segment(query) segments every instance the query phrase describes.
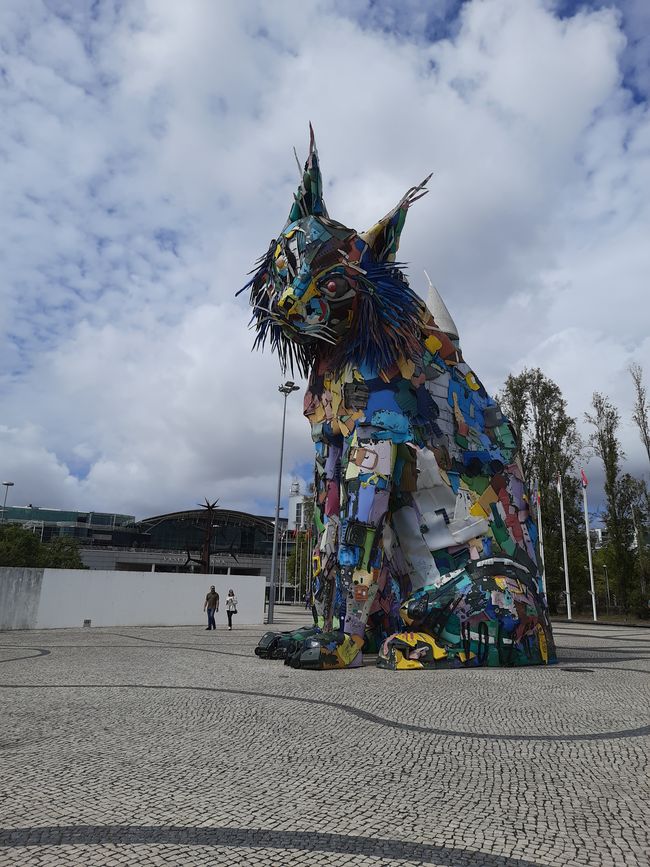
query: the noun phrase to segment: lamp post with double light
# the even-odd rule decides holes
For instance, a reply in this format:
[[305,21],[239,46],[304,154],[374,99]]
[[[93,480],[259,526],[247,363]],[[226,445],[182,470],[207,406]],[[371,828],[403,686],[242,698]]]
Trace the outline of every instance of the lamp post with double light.
[[5,487],[5,491],[3,504],[2,519],[0,523],[4,523],[5,521],[6,506],[8,491],[9,488],[14,486],[14,482],[10,481],[6,481],[1,483]]
[[269,585],[269,597],[267,623],[272,625],[273,621],[275,594],[275,582],[277,562],[277,548],[281,491],[286,414],[287,397],[294,391],[300,390],[293,381],[288,381],[278,387],[279,392],[284,395],[284,399],[281,442],[279,470],[276,503],[272,553],[271,570]]

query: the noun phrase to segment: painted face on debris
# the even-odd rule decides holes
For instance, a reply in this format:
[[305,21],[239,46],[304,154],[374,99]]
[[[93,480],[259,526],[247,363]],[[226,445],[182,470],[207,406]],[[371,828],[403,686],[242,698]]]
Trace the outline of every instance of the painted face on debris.
[[[278,351],[283,367],[296,367],[305,374],[317,356],[325,352],[336,355],[341,363],[349,361],[387,363],[399,353],[408,355],[407,348],[422,306],[417,296],[410,288],[395,257],[406,212],[410,204],[426,192],[424,183],[408,191],[395,208],[367,232],[361,234],[329,218],[323,199],[322,182],[313,132],[310,127],[310,150],[301,181],[284,228],[259,261],[255,274],[241,291],[250,288],[253,311],[252,323],[258,333],[254,346],[263,346],[268,338],[272,348]],[[362,321],[364,328],[355,328]]]

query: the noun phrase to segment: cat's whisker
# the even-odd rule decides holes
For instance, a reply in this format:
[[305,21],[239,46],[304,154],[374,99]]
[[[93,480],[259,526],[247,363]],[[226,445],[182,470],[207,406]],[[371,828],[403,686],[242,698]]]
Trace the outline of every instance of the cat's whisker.
[[336,346],[336,341],[333,339],[321,334],[315,334],[315,339],[324,342],[328,343],[329,345]]
[[280,325],[280,321],[276,316],[268,315],[270,316],[263,317],[256,319],[248,325],[248,330],[252,330],[260,327],[264,324],[268,322],[273,322]]
[[335,346],[337,344],[336,335],[326,333],[326,327],[318,324],[317,325],[311,326],[306,329],[309,333],[317,339]]

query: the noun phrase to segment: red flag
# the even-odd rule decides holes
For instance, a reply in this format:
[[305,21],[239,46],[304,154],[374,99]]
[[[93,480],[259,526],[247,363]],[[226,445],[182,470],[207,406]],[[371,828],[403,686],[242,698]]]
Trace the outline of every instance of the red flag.
[[580,468],[580,473],[581,477],[582,485],[583,488],[587,488],[588,484],[588,481],[583,468]]

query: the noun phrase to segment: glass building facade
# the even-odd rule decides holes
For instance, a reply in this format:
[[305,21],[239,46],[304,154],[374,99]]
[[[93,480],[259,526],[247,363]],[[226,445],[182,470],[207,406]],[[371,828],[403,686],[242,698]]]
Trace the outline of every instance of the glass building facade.
[[[255,516],[241,512],[222,509],[213,512],[210,553],[270,557],[272,552],[273,532],[273,521],[268,518]],[[143,547],[176,551],[200,551],[205,542],[207,530],[207,512],[203,509],[198,509],[159,516],[138,521],[136,525]]]
[[[208,529],[208,515],[205,509],[188,510],[155,516],[136,521],[134,516],[114,513],[70,511],[29,507],[8,507],[1,519],[32,531],[45,542],[63,536],[76,539],[80,546],[82,559],[89,568],[134,571],[148,570],[170,572],[198,571]],[[215,509],[211,519],[210,570],[214,573],[243,574],[270,574],[274,528],[273,519],[227,509]],[[294,541],[286,531],[286,519],[280,518],[278,553],[285,563]]]
[[88,512],[43,508],[30,506],[24,507],[8,507],[0,517],[3,522],[17,524],[33,532],[46,542],[58,537],[72,537],[79,541],[80,545],[94,544],[115,545],[131,545],[138,533],[134,516],[114,513]]

